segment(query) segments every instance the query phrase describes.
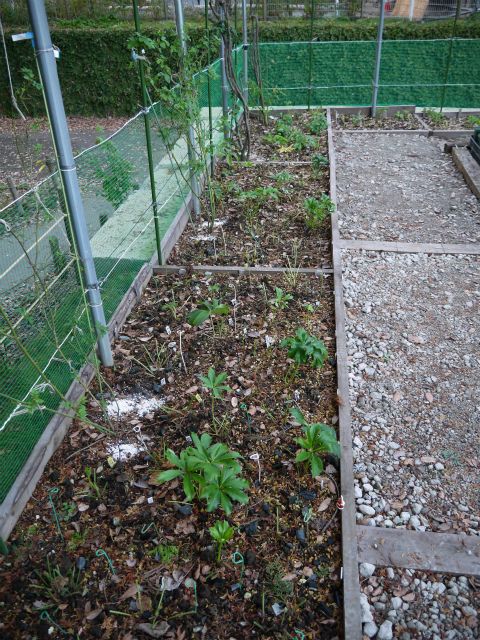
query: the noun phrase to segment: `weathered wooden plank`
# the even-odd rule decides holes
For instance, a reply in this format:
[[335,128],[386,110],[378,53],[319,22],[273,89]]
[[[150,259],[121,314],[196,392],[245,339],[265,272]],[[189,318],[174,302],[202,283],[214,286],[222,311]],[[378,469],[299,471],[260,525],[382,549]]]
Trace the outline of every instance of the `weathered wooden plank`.
[[187,266],[177,265],[158,265],[153,268],[154,274],[160,274],[177,273],[186,271],[220,273],[251,274],[265,275],[274,274],[280,274],[292,272],[297,273],[311,275],[329,275],[333,273],[333,269],[328,267],[308,268],[299,268],[277,267],[261,266],[249,267],[237,265],[192,265]]
[[474,243],[453,244],[443,243],[391,242],[383,241],[357,240],[341,239],[340,244],[341,249],[354,250],[381,251],[399,253],[417,253],[440,254],[457,254],[480,255],[480,244]]
[[338,222],[336,178],[336,161],[330,109],[327,109],[328,135],[328,147],[330,170],[330,196],[335,205],[335,210],[332,216],[332,250],[334,273],[337,373],[339,404],[339,434],[341,449],[341,493],[346,504],[342,512],[342,548],[344,611],[344,637],[350,640],[360,640],[362,633],[357,546],[356,541],[356,520],[354,490],[352,439],[351,426],[351,411],[349,397],[348,365],[345,328],[345,309],[343,295],[341,250],[339,246],[340,236]]
[[[80,371],[77,378],[71,385],[65,396],[68,405],[62,404],[49,422],[0,507],[0,538],[7,540],[28,501],[31,497],[42,474],[51,457],[62,442],[70,426],[75,413],[71,407],[76,405],[85,392],[95,372],[95,368],[91,362],[87,362]],[[110,338],[116,335],[133,307],[139,298],[152,275],[153,259],[141,269],[110,320],[108,327]]]
[[462,173],[467,184],[476,197],[480,199],[480,167],[467,149],[463,148],[452,148],[452,156],[455,164],[461,173]]
[[390,529],[357,525],[358,555],[360,562],[368,562],[377,566],[398,567],[458,575],[480,576],[480,538],[472,535],[451,534],[430,532],[420,532],[402,529]]

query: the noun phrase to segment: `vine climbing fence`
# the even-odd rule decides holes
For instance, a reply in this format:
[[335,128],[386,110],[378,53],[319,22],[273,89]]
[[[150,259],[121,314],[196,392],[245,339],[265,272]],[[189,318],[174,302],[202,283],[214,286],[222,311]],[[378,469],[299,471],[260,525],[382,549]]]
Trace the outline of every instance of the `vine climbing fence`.
[[[64,401],[70,386],[87,360],[92,357],[96,334],[91,322],[79,258],[70,228],[59,177],[56,171],[42,182],[0,211],[0,504],[5,497],[53,415]],[[156,102],[145,112],[139,112],[114,134],[76,157],[76,165],[87,221],[90,241],[107,321],[111,320],[115,311],[143,266],[157,253],[145,137],[145,116],[151,133],[159,224],[160,242],[164,239],[173,220],[190,193],[188,177],[188,152],[185,132],[165,105]],[[220,65],[219,59],[194,77],[194,94],[197,101],[197,140],[202,136],[210,154],[210,138],[215,149],[223,140],[223,130]],[[242,58],[236,48],[234,58],[238,77],[242,77]]]

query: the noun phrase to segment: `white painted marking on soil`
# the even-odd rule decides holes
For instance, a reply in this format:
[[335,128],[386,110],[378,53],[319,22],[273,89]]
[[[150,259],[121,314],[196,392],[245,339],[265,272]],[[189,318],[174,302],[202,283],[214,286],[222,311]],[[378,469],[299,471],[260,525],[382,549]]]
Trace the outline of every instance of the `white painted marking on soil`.
[[109,416],[114,419],[118,419],[125,415],[135,414],[140,417],[152,412],[164,405],[165,401],[159,398],[149,398],[139,395],[133,395],[128,397],[115,399],[107,404],[107,412]]

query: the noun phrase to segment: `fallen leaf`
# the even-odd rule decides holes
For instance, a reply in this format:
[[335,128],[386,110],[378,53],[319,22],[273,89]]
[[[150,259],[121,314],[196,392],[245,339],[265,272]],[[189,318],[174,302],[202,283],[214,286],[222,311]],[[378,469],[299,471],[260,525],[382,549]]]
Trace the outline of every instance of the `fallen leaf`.
[[171,626],[165,621],[160,621],[162,622],[156,624],[155,627],[149,623],[141,623],[136,625],[136,630],[140,631],[152,638],[160,638],[165,636]]
[[322,512],[326,510],[330,505],[332,501],[332,499],[331,498],[327,498],[322,501],[323,502],[319,505],[318,510],[320,512]]
[[119,598],[118,602],[121,602],[127,599],[132,598],[136,598],[138,593],[142,591],[142,587],[140,585],[134,584],[127,589],[127,591]]
[[421,462],[425,463],[426,464],[431,464],[435,463],[436,460],[437,459],[431,456],[424,456],[420,458]]
[[77,507],[79,511],[80,512],[84,512],[88,510],[89,509],[89,505],[85,503],[81,502],[79,503],[78,503]]
[[98,617],[103,611],[103,609],[99,608],[93,610],[86,615],[85,618],[87,621],[91,621]]
[[177,524],[175,528],[175,533],[178,534],[182,534],[187,535],[193,533],[195,533],[195,528],[192,523],[184,520],[180,520]]

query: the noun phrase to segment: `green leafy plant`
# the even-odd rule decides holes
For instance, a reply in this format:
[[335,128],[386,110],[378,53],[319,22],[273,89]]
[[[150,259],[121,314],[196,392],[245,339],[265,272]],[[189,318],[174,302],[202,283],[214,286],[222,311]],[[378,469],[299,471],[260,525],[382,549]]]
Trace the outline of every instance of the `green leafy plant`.
[[294,182],[296,179],[295,175],[294,175],[287,171],[282,171],[273,176],[273,179],[278,183],[282,185]]
[[466,117],[466,122],[469,126],[474,127],[480,126],[480,116],[470,115]]
[[399,121],[404,122],[408,122],[410,118],[410,113],[407,111],[403,110],[399,110],[394,114],[394,118]]
[[65,600],[81,593],[81,576],[80,572],[73,568],[63,573],[58,564],[52,565],[47,555],[47,565],[45,570],[41,571],[35,571],[39,581],[31,584],[32,590],[39,592],[50,600],[60,604],[64,604]]
[[168,565],[172,563],[178,557],[179,553],[179,549],[176,545],[161,544],[157,544],[152,550],[148,551],[147,555],[155,558],[163,564]]
[[311,134],[317,135],[326,130],[328,126],[327,121],[326,114],[322,111],[318,111],[313,113],[308,124],[308,127]]
[[231,540],[234,534],[234,528],[230,526],[227,521],[217,521],[213,526],[209,528],[209,532],[213,540],[217,542],[218,547],[217,552],[217,562],[219,561],[221,556],[223,545],[227,542]]
[[213,299],[210,301],[203,301],[198,305],[196,310],[192,311],[187,318],[187,322],[192,326],[199,326],[204,323],[208,319],[210,319],[214,316],[228,315],[230,308],[228,305],[220,303],[219,299]]
[[329,161],[327,157],[322,154],[318,153],[313,155],[311,161],[312,171],[317,175],[321,172],[323,168],[327,167],[329,165]]
[[111,204],[115,208],[119,207],[133,190],[138,189],[138,185],[134,176],[134,165],[123,157],[121,153],[111,141],[104,143],[102,147],[103,155],[101,160],[95,157],[94,171],[96,178],[100,180],[102,185],[102,194]]
[[318,199],[311,197],[305,199],[304,204],[306,212],[306,217],[305,219],[307,227],[311,230],[319,228],[324,221],[334,210],[334,205],[330,197],[323,193],[319,200]]
[[87,466],[84,471],[87,482],[89,487],[95,494],[100,501],[102,494],[102,489],[97,480],[97,474],[95,469],[91,467]]
[[448,120],[444,114],[433,109],[425,109],[424,114],[429,120],[432,125],[441,127],[445,125]]
[[177,456],[171,449],[167,450],[165,457],[175,468],[161,472],[157,478],[158,482],[167,482],[179,477],[183,478],[183,488],[188,501],[192,500],[196,497],[206,502],[208,513],[220,507],[229,515],[235,501],[244,504],[249,501],[245,491],[249,485],[247,481],[239,476],[242,468],[238,461],[240,454],[231,450],[224,443],[213,443],[210,435],[205,433],[199,438],[197,434],[191,433],[193,446],[187,447]]
[[293,298],[292,294],[287,293],[282,289],[278,287],[275,287],[275,297],[269,301],[271,306],[277,309],[285,309],[288,307],[289,303]]
[[294,337],[287,338],[281,341],[281,346],[288,349],[288,357],[292,358],[298,364],[305,364],[309,363],[315,368],[321,368],[324,364],[328,356],[328,351],[323,341],[316,338],[308,333],[302,328],[298,328]]
[[296,462],[300,463],[304,462],[308,463],[312,476],[315,477],[321,474],[324,468],[322,456],[327,453],[331,453],[338,456],[340,455],[340,446],[334,429],[322,423],[307,423],[303,415],[299,409],[293,408],[290,413],[296,421],[303,426],[304,436],[296,438],[295,441],[300,447],[296,455]]
[[216,374],[215,369],[210,367],[206,376],[199,375],[199,377],[205,389],[211,391],[211,403],[212,419],[215,420],[215,399],[220,400],[224,398],[225,394],[231,391],[231,388],[227,385],[223,384],[227,378],[227,373],[222,373]]

